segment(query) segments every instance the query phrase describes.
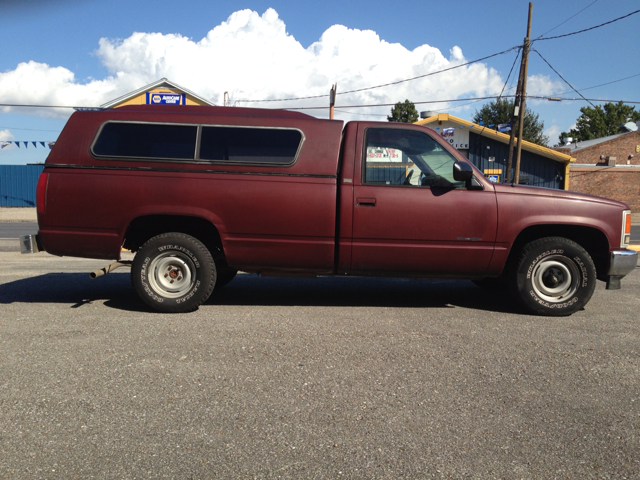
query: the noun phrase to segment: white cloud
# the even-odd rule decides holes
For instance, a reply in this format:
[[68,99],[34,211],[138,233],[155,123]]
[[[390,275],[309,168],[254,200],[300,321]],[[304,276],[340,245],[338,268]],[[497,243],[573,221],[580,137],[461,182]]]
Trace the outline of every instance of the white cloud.
[[558,126],[554,124],[543,132],[549,139],[549,145],[554,145],[558,144],[559,140],[558,139],[559,136],[562,131],[559,126]]
[[12,140],[14,139],[14,135],[7,129],[3,130],[0,130],[0,141],[7,141]]
[[546,96],[550,96],[562,90],[564,84],[558,81],[551,80],[549,76],[537,74],[539,75],[532,75],[527,77],[527,95]]
[[[411,82],[344,95],[340,93],[431,73],[466,61],[460,47],[454,46],[446,59],[438,49],[425,44],[410,51],[400,44],[387,43],[371,30],[359,30],[337,25],[328,28],[316,42],[306,48],[286,32],[286,27],[275,10],[269,9],[262,15],[250,10],[237,11],[198,41],[174,34],[136,32],[124,40],[100,39],[96,54],[110,74],[105,78],[80,82],[69,69],[30,61],[19,64],[16,70],[0,73],[0,89],[4,103],[91,106],[98,106],[138,88],[165,77],[218,104],[222,104],[224,92],[229,92],[231,100],[240,106],[289,107],[298,106],[325,106],[329,101],[325,98],[303,101],[247,104],[243,99],[275,99],[328,94],[331,84],[338,83],[337,106],[399,102],[407,98],[413,101],[447,99],[469,96],[484,96],[499,93],[503,83],[496,71],[483,64],[475,64]],[[532,75],[530,91],[541,91],[553,84],[545,77]],[[67,116],[69,111],[37,111],[41,115]],[[361,109],[362,113],[388,113],[390,107],[381,107],[376,111]],[[420,109],[445,109],[443,104],[417,106]],[[311,110],[314,115],[325,116],[327,111]]]

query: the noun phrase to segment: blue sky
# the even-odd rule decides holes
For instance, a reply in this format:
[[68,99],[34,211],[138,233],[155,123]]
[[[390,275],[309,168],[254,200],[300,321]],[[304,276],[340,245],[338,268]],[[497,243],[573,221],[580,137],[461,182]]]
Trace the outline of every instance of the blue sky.
[[[217,104],[227,90],[236,105],[249,105],[241,99],[288,98],[328,93],[331,84],[338,83],[338,92],[378,85],[428,73],[500,52],[521,44],[526,32],[528,0],[436,2],[428,0],[397,1],[203,1],[165,2],[161,1],[3,0],[0,36],[0,103],[96,106],[165,76]],[[632,78],[581,92],[586,98],[640,102],[640,64],[636,47],[640,13],[623,20],[582,34],[534,43],[534,48],[578,91],[628,77]],[[339,109],[341,105],[392,103],[408,98],[414,102],[496,95],[503,88],[516,55],[515,50],[451,72],[364,93],[338,96],[338,119],[385,120],[389,107]],[[531,38],[560,35],[592,27],[640,9],[638,0],[534,0]],[[71,110],[0,108],[0,140],[55,141]],[[541,116],[552,145],[560,132],[572,127],[586,101],[529,101],[528,106]],[[579,98],[536,53],[531,53],[529,69],[529,93]],[[10,146],[0,151],[0,164],[19,164],[45,161],[47,149]],[[468,120],[483,102],[418,105],[419,110],[444,110]],[[325,104],[323,99],[266,104],[273,107],[316,106]],[[304,110],[319,117],[327,116],[326,110]],[[516,68],[506,88],[515,84]]]

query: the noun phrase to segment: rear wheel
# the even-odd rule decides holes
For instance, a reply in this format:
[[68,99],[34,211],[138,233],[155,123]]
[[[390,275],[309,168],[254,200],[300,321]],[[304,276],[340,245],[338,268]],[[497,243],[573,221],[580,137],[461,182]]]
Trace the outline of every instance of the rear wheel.
[[197,238],[181,233],[174,232],[162,234],[152,238],[143,245],[137,253],[132,264],[132,283],[143,301],[157,311],[179,313],[196,310],[212,293],[216,280],[216,266],[209,251]]
[[515,271],[515,280],[511,285],[516,297],[528,311],[541,315],[558,316],[569,315],[582,309],[590,299],[595,289],[596,271],[593,261],[587,252],[574,241],[561,237],[547,237],[530,242],[523,249]]

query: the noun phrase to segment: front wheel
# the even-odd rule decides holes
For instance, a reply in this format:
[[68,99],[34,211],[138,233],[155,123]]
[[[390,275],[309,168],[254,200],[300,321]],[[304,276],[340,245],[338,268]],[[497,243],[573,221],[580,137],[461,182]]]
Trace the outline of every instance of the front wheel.
[[134,259],[131,272],[133,285],[144,302],[157,311],[172,313],[181,313],[196,310],[212,293],[216,280],[216,267],[210,252],[200,241],[193,237],[182,233],[173,232],[158,235],[147,241],[137,253]]
[[595,289],[596,271],[593,261],[587,252],[574,241],[561,237],[547,237],[532,241],[524,247],[515,270],[515,281],[511,284],[515,295],[526,309],[535,314],[553,316],[563,316],[570,315],[582,309],[590,299]]

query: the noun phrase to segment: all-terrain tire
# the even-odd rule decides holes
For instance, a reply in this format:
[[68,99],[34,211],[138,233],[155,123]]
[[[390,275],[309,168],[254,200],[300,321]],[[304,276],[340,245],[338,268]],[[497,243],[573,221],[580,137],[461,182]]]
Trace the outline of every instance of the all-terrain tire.
[[587,251],[575,242],[563,237],[545,237],[533,241],[525,245],[517,262],[511,287],[514,294],[527,311],[540,315],[557,316],[570,315],[582,309],[590,299],[595,289],[596,281],[596,270],[593,262]]
[[147,241],[137,253],[134,259],[131,272],[133,285],[143,301],[155,310],[168,313],[181,313],[193,311],[210,297],[216,282],[216,266],[210,252],[198,239],[182,233],[172,232],[158,235]]

